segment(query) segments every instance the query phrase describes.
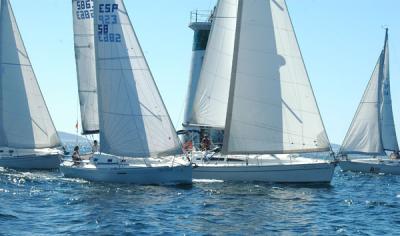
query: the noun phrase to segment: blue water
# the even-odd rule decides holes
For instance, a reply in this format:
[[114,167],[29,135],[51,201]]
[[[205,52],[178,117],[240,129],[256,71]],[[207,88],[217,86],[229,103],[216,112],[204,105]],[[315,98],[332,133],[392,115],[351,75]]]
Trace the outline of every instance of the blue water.
[[227,234],[234,235],[251,234],[318,235],[379,235],[400,233],[400,176],[392,176],[351,173],[344,173],[337,169],[332,185],[314,186],[276,185],[257,183],[247,183],[237,184],[218,182],[197,182],[191,187],[140,186],[90,183],[85,181],[62,178],[59,172],[19,172],[0,168],[0,235],[84,235],[155,234],[202,235],[207,234],[220,235]]

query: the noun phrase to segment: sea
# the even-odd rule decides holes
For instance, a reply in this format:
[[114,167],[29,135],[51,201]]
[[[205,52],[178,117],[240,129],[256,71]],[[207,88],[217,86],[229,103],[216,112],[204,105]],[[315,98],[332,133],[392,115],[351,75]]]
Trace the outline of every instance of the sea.
[[298,185],[255,183],[232,183],[217,181],[195,181],[192,186],[143,186],[93,183],[81,180],[64,178],[59,171],[34,171],[24,172],[0,168],[0,235],[187,235],[400,235],[400,176],[383,175],[343,172],[337,167],[332,183],[325,185]]

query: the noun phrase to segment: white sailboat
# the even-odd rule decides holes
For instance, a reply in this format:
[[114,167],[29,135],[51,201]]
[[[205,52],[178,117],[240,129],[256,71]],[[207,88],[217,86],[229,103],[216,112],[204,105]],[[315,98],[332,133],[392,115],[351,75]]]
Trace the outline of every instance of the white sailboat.
[[61,166],[61,170],[66,177],[80,178],[92,181],[143,184],[187,184],[192,182],[192,169],[191,165],[182,154],[182,149],[169,116],[160,95],[141,48],[122,0],[94,1],[95,52],[96,64],[97,92],[100,136],[100,153],[96,153],[90,160],[77,165],[69,161],[64,161]]
[[331,152],[331,147],[315,99],[293,28],[286,4],[284,0],[219,0],[213,20],[213,24],[194,101],[192,118],[190,125],[224,129],[224,143],[220,154],[194,153],[192,161],[196,164],[193,173],[193,179],[217,179],[229,181],[302,182],[307,183],[331,181],[335,167],[335,163],[301,157],[299,153],[314,152]]
[[[340,167],[345,171],[370,172],[377,173],[400,174],[400,169],[399,150],[394,123],[390,87],[389,60],[388,29],[386,31],[384,46],[367,87],[345,138],[339,154],[343,159],[340,163]],[[391,159],[387,158],[387,153],[391,153]]]
[[16,20],[14,16],[10,2],[7,0],[1,0],[0,9],[0,166],[9,168],[22,169],[55,169],[59,166],[62,153],[56,148],[61,146],[60,140],[57,133],[44,100],[18,28]]

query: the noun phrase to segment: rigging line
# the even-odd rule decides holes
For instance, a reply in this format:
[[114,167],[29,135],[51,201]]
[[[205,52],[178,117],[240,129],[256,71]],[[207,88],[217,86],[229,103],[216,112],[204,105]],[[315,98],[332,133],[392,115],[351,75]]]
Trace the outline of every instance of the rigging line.
[[175,128],[179,126],[177,125],[182,125],[184,118],[182,118],[183,114],[183,110],[185,109],[187,101],[183,100],[182,99],[180,111],[178,115],[179,115],[178,118],[175,123]]
[[24,64],[16,63],[12,63],[2,62],[4,63],[0,63],[0,64],[5,65],[18,66],[22,66],[31,67],[31,64]]
[[85,34],[87,33],[81,34],[78,33],[74,34],[74,36],[83,37],[91,36],[95,36],[95,34]]
[[80,49],[85,48],[83,49],[87,48],[91,48],[91,46],[89,45],[85,45],[79,46],[77,45],[73,48],[78,49]]
[[99,58],[96,60],[101,61],[106,61],[117,60],[121,60],[125,59],[128,60],[140,58],[144,58],[143,53],[141,54],[143,55],[137,56],[131,56],[127,55],[129,56],[112,57]]
[[77,99],[76,114],[76,146],[78,146],[78,142],[79,126],[79,105],[80,107],[79,98],[79,94]]
[[48,133],[38,124],[39,123],[35,121],[33,117],[31,117],[31,120],[39,129],[40,130],[47,136],[48,136]]

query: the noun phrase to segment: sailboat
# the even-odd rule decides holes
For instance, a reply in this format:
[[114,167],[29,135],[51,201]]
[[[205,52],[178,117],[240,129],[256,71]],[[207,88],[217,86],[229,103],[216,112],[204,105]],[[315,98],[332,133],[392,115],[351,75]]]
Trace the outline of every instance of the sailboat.
[[122,0],[106,0],[102,1],[94,1],[93,13],[95,34],[94,33],[98,109],[100,140],[100,153],[95,153],[92,158],[79,164],[64,160],[60,168],[65,177],[79,178],[91,181],[106,182],[144,184],[190,184],[192,180],[192,165],[182,154],[182,149],[168,113],[160,95]]
[[306,183],[326,183],[331,181],[335,167],[335,162],[305,158],[301,153],[331,152],[331,148],[304,64],[285,1],[281,0],[219,0],[217,6],[194,101],[191,126],[208,127],[224,130],[224,138],[221,152],[193,153],[192,160],[195,165],[193,172],[193,179],[213,179],[229,181],[250,181]]
[[[389,59],[388,28],[386,31],[384,46],[367,87],[361,100],[354,118],[344,140],[338,155],[342,157],[340,163],[340,167],[345,171],[365,172],[395,174],[400,174],[400,170],[399,149],[396,134],[393,116],[390,86]],[[389,153],[392,158],[387,158]]]
[[59,166],[62,153],[57,148],[62,146],[51,118],[39,86],[21,36],[17,24],[11,5],[9,0],[1,0],[0,9],[0,166],[9,168],[20,169],[55,169]]

